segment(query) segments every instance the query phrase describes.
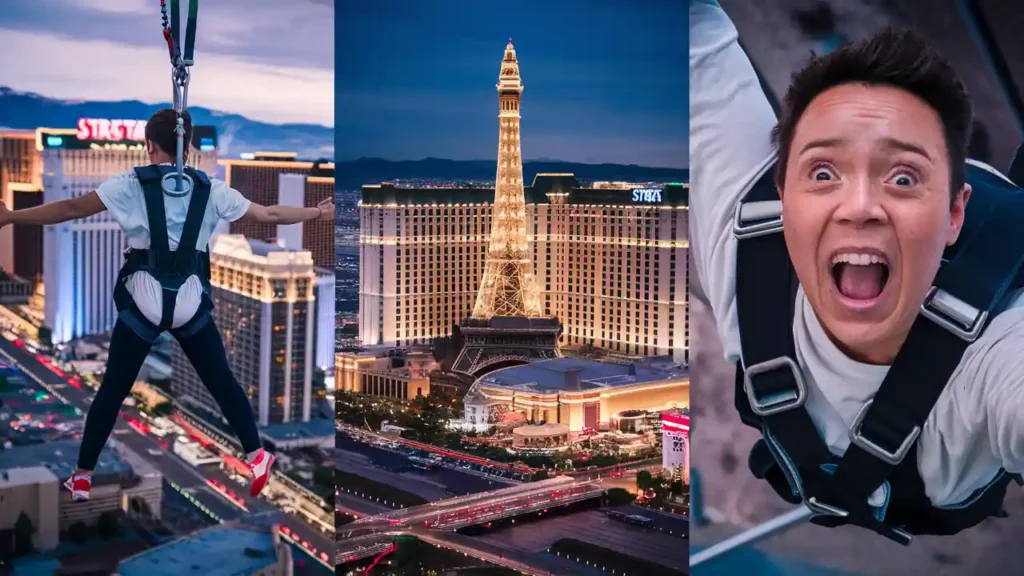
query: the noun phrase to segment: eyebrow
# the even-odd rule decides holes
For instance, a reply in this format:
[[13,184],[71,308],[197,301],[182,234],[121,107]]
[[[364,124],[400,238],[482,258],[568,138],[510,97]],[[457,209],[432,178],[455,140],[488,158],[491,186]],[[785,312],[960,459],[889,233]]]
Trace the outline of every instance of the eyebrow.
[[915,144],[914,144],[894,138],[888,137],[882,139],[882,146],[886,148],[899,150],[919,155],[932,162],[933,160],[928,152],[923,148]]
[[801,155],[810,150],[817,148],[835,148],[842,144],[842,138],[826,138],[824,139],[819,139],[808,142],[800,151]]
[[[931,155],[923,148],[915,144],[894,138],[890,137],[886,137],[881,140],[881,145],[883,148],[899,150],[919,155],[931,162],[933,161]],[[827,138],[809,141],[800,151],[801,155],[810,150],[818,148],[834,148],[843,144],[843,138]]]

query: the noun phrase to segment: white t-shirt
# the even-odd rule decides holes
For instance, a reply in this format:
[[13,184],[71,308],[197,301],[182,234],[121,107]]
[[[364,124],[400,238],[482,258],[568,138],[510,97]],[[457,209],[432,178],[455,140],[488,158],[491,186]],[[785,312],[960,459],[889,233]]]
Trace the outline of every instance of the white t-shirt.
[[[731,228],[736,204],[776,159],[769,135],[777,120],[760,86],[753,67],[739,45],[737,30],[715,0],[690,0],[690,121],[691,195],[690,228],[694,243],[701,247],[694,255],[699,277],[703,279],[728,362],[737,362],[741,351],[735,289],[736,241]],[[981,337],[970,345],[923,427],[918,441],[917,464],[928,496],[935,507],[958,504],[993,480],[1001,467],[1012,473],[1024,473],[1024,296],[1016,294],[1009,308],[994,318]],[[801,288],[798,292],[793,329],[797,359],[808,387],[807,411],[833,454],[842,455],[849,445],[848,431],[859,409],[876,393],[890,367],[864,364],[850,359],[829,340]],[[880,505],[881,489],[870,498],[873,505]]]
[[[108,211],[113,215],[123,230],[129,247],[137,249],[146,249],[150,247],[150,235],[147,210],[143,189],[133,169],[116,176],[99,185],[97,193]],[[211,191],[195,249],[205,251],[218,222],[222,219],[233,222],[245,215],[251,203],[238,191],[229,187],[221,180],[211,178]],[[126,278],[126,287],[142,314],[153,324],[159,324],[162,313],[162,290],[158,281],[147,272],[140,271]],[[181,327],[193,317],[201,303],[202,285],[198,276],[192,275],[182,286],[177,295],[171,328]],[[191,196],[175,197],[163,194],[167,222],[168,242],[170,250],[176,250],[181,237]]]

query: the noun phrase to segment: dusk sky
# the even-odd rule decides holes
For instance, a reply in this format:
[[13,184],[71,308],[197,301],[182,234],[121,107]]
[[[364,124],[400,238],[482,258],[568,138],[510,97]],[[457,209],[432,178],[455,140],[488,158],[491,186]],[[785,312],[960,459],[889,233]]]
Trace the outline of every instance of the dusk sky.
[[[200,5],[195,57],[188,103],[272,123],[301,122],[333,126],[333,97],[334,39],[333,0],[205,0]],[[169,58],[162,34],[159,0],[0,0],[0,69],[0,85],[59,99],[112,101],[136,99],[148,103],[169,102],[172,95]],[[189,0],[180,0],[184,9]]]
[[525,89],[522,102],[522,150],[525,159],[543,158],[592,163],[606,162],[665,167],[688,167],[687,7],[681,0],[518,0],[514,2],[483,2],[472,0],[382,0],[371,2],[343,2],[338,4],[336,36],[336,156],[339,161],[369,156],[400,160],[434,157],[457,159],[495,159],[498,133],[496,84],[506,42],[510,36],[515,46]]

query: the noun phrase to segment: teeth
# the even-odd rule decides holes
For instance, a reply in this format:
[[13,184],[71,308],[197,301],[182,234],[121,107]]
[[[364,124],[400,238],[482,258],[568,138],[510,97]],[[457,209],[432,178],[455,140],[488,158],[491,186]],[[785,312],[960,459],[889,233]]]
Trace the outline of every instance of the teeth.
[[834,256],[831,263],[834,265],[840,263],[844,263],[854,265],[860,265],[864,266],[874,264],[880,264],[887,265],[884,258],[875,254],[853,253],[844,253]]

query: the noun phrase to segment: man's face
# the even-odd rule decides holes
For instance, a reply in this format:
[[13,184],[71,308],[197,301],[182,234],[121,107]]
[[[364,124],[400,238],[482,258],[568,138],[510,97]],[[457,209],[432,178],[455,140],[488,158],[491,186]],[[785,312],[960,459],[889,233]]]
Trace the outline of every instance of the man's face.
[[943,249],[957,240],[970,190],[966,185],[950,207],[950,163],[942,125],[938,113],[914,95],[894,87],[847,84],[827,90],[812,101],[795,128],[782,192],[784,235],[796,273],[821,324],[837,346],[853,359],[874,364],[890,364],[906,337],[938,269]]

